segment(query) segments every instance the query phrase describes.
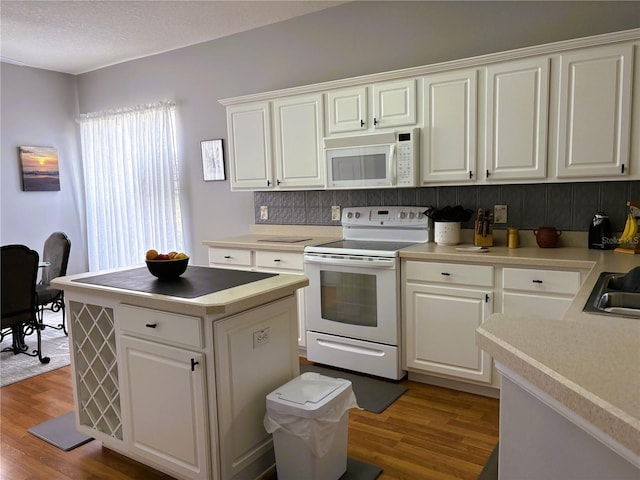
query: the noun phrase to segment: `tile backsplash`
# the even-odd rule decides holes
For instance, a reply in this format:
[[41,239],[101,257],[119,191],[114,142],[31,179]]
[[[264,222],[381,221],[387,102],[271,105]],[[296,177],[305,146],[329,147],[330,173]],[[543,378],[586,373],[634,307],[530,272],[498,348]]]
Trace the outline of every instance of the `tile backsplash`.
[[[340,226],[340,221],[331,221],[331,206],[349,207],[358,206],[433,206],[437,208],[459,205],[475,211],[480,208],[493,210],[494,205],[508,205],[508,223],[495,225],[498,229],[513,226],[523,229],[535,229],[541,226],[550,226],[569,231],[587,231],[594,212],[603,211],[609,215],[614,230],[622,230],[626,219],[626,200],[640,201],[640,181],[613,181],[615,182],[548,183],[509,185],[455,186],[391,189],[254,192],[255,224],[315,225]],[[268,220],[260,220],[260,206],[268,206]],[[474,217],[462,228],[472,228]]]

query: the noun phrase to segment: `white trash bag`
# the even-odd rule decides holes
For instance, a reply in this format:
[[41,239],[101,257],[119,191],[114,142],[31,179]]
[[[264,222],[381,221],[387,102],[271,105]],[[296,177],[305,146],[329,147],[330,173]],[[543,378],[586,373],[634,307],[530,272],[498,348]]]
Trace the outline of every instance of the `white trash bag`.
[[[264,427],[269,434],[281,429],[288,434],[298,437],[316,457],[322,457],[331,449],[336,431],[342,417],[351,408],[359,408],[356,398],[351,388],[351,382],[343,379],[337,379],[326,377],[314,372],[305,372],[298,378],[311,387],[326,384],[328,378],[335,385],[336,380],[348,383],[349,391],[347,395],[337,395],[335,399],[330,400],[331,404],[326,408],[322,408],[317,417],[304,416],[305,411],[299,410],[303,415],[279,412],[272,408],[268,408],[264,418]],[[293,405],[290,409],[296,409]]]

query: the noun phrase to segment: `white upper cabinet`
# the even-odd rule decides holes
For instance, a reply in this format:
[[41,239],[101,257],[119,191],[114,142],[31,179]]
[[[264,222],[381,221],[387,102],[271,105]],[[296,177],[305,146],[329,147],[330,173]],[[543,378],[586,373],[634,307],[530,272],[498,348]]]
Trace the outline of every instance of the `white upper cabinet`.
[[557,177],[582,177],[623,176],[629,173],[631,98],[633,67],[633,45],[625,44],[590,48],[559,54],[559,99],[557,115],[557,127],[554,133],[555,147],[552,152],[555,161]]
[[258,102],[254,103],[234,105],[227,107],[227,116],[229,164],[231,189],[259,189],[268,188],[272,180],[272,159],[270,108],[269,102]]
[[414,125],[416,122],[416,81],[413,79],[388,82],[373,85],[372,89],[373,99],[373,125],[376,129],[408,125]]
[[545,56],[495,64],[487,67],[485,135],[484,164],[486,180],[541,179],[546,178],[550,58]]
[[479,184],[505,184],[629,179],[640,180],[640,128],[634,128],[640,121],[640,64],[633,58],[640,46],[640,28],[440,63],[221,100],[227,108],[229,167],[232,190],[297,190],[326,188],[324,139],[384,131],[419,128],[420,132],[419,186]]
[[368,126],[367,91],[367,87],[358,87],[331,91],[327,92],[326,98],[327,126],[327,133],[329,134],[367,130]]
[[[415,79],[409,79],[350,88],[329,91],[326,96],[327,130],[328,135],[387,128],[416,124],[416,83]],[[373,106],[370,110],[369,105]]]
[[324,164],[322,156],[323,116],[322,94],[288,97],[287,98],[266,102],[231,105],[227,108],[227,114],[229,145],[229,166],[232,190],[257,190],[311,188],[322,188],[324,184]]
[[323,98],[322,93],[282,99],[273,101],[276,176],[275,183],[276,188],[322,188],[324,184],[323,137]]
[[424,77],[423,92],[423,108],[424,128],[422,138],[421,175],[421,186],[439,182],[452,182],[463,183],[475,181],[477,176],[477,87],[478,69],[467,69]]

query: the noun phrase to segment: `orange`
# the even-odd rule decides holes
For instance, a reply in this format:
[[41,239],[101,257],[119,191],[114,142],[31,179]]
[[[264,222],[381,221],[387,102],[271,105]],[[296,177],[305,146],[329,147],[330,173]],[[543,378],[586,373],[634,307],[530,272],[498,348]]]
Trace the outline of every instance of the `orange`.
[[149,249],[146,253],[145,256],[147,260],[155,260],[158,255],[159,254],[157,250],[153,249]]

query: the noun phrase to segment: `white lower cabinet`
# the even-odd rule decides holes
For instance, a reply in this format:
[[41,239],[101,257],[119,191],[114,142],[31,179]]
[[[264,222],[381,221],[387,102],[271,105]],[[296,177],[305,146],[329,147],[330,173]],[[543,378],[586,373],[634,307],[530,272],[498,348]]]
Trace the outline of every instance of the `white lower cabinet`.
[[503,277],[502,314],[535,316],[553,319],[559,319],[563,318],[581,285],[581,273],[577,271],[567,271],[518,268],[503,268]]
[[202,354],[124,335],[120,338],[123,381],[126,387],[126,393],[123,398],[130,428],[128,446],[130,451],[185,478],[196,479],[209,479],[208,426],[206,411],[206,396],[204,376],[205,366]]
[[201,350],[203,346],[203,318],[183,315],[129,305],[120,305],[116,310],[120,335],[120,370],[122,375],[124,423],[127,450],[158,465],[182,478],[198,480],[210,478],[205,356]]
[[475,330],[493,311],[493,267],[407,261],[403,270],[406,279],[404,298],[405,305],[404,316],[405,359],[407,369],[415,372],[433,374],[459,380],[467,380],[490,385],[492,378],[492,358],[475,345]]

